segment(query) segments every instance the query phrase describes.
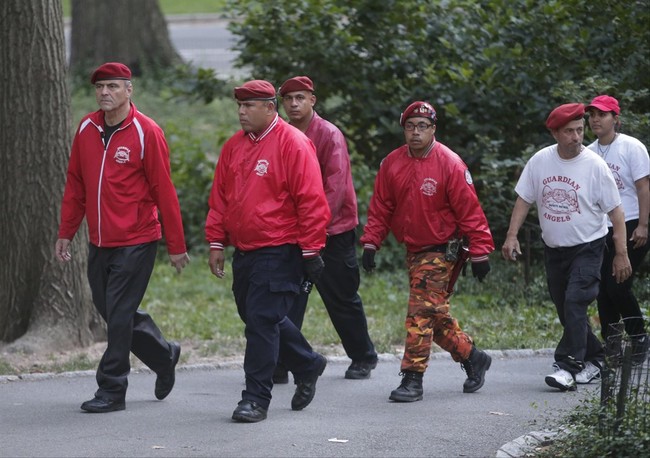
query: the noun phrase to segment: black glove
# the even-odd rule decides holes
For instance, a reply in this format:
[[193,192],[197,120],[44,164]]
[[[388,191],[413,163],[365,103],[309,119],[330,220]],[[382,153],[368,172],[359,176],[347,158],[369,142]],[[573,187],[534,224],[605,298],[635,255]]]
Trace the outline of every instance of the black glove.
[[371,272],[375,269],[376,265],[374,260],[376,251],[371,249],[366,248],[363,252],[362,261],[362,266],[366,272]]
[[474,277],[478,279],[479,282],[482,282],[483,280],[491,270],[490,265],[488,260],[480,262],[471,262],[472,273]]
[[317,256],[309,258],[303,259],[303,268],[305,272],[307,279],[313,283],[317,283],[324,269],[325,264],[323,260],[319,254]]

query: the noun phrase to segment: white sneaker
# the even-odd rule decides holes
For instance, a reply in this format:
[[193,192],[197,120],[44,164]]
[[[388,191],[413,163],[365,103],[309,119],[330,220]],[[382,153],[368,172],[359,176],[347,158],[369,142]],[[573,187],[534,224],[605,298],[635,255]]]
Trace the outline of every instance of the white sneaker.
[[596,365],[589,361],[587,361],[583,370],[576,375],[575,379],[576,383],[581,384],[589,384],[593,380],[599,380],[601,376],[601,371]]
[[555,372],[545,377],[546,384],[552,387],[560,389],[562,391],[573,391],[577,390],[577,386],[575,381],[571,373],[567,371],[562,369],[554,363]]

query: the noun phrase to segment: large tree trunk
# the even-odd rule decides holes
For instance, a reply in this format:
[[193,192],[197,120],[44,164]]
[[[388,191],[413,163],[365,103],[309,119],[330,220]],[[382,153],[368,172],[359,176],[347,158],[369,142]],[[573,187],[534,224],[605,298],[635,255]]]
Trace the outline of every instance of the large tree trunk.
[[0,264],[0,342],[13,342],[13,348],[26,351],[55,350],[87,345],[103,334],[103,326],[94,309],[85,277],[87,252],[87,238],[85,230],[75,241],[74,261],[63,265],[55,260],[53,248],[57,238],[58,220],[71,139],[71,116],[69,92],[66,81],[65,46],[61,2],[48,0],[2,0],[0,4],[0,98],[2,105],[0,112],[0,199],[0,250],[3,260]]
[[173,46],[169,37],[167,24],[157,0],[72,0],[72,9],[70,67],[74,74],[90,75],[91,70],[105,62],[116,61],[128,64],[135,77],[152,70],[170,67],[183,61]]

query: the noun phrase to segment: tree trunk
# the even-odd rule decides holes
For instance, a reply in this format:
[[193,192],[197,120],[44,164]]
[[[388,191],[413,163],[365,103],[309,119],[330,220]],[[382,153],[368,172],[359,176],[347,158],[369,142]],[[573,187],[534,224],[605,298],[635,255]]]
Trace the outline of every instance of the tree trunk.
[[173,46],[169,37],[166,21],[159,6],[158,0],[72,0],[71,44],[70,61],[71,72],[76,75],[89,75],[93,69],[105,62],[116,61],[121,62],[129,66],[135,76],[158,69],[165,68],[182,63],[182,59]]
[[55,351],[89,344],[103,333],[103,326],[94,309],[85,277],[87,252],[87,234],[81,231],[75,242],[74,261],[63,265],[56,261],[53,248],[57,237],[58,221],[71,140],[70,98],[66,80],[64,35],[61,2],[48,0],[3,0],[0,4],[0,95],[2,106],[0,112],[0,212],[3,216],[0,226],[0,251],[4,259],[0,266],[0,342],[14,342],[11,348],[29,352],[42,350]]

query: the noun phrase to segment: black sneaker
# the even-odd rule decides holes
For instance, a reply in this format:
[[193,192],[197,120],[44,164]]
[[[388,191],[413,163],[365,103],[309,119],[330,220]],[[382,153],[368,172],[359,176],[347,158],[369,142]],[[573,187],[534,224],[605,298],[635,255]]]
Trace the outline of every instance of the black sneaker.
[[353,361],[345,373],[345,379],[366,379],[370,378],[371,372],[377,366],[377,360],[372,361]]
[[490,368],[491,362],[491,357],[484,352],[473,347],[468,359],[460,363],[467,375],[467,378],[463,385],[463,392],[468,393],[475,392],[483,386],[485,379],[485,372]]

